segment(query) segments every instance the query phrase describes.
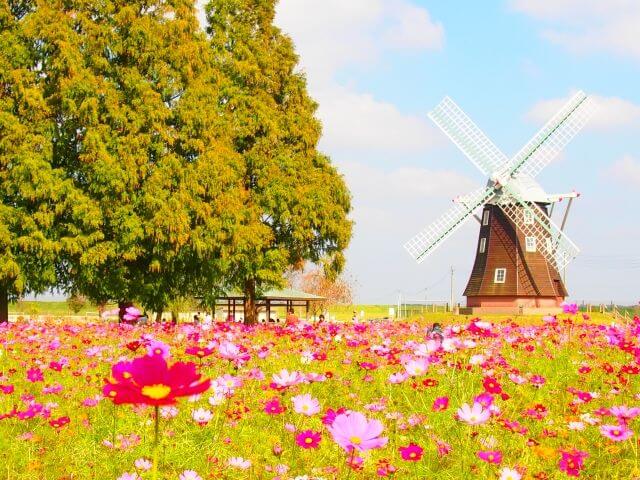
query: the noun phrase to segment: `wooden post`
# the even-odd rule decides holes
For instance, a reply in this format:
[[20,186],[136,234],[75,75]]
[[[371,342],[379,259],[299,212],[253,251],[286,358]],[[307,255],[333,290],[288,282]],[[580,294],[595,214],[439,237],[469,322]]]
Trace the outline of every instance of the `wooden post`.
[[266,299],[266,323],[270,323],[271,317],[271,306],[270,299]]
[[309,300],[308,300],[304,303],[306,303],[305,308],[305,319],[308,320],[309,308]]

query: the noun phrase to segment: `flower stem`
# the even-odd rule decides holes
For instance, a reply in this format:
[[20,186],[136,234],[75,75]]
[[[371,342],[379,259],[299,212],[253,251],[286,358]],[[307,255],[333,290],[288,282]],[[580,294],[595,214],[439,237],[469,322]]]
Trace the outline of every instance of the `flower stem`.
[[158,457],[159,435],[159,408],[157,405],[154,407],[155,411],[154,439],[153,455],[152,474],[152,480],[157,480],[157,471]]

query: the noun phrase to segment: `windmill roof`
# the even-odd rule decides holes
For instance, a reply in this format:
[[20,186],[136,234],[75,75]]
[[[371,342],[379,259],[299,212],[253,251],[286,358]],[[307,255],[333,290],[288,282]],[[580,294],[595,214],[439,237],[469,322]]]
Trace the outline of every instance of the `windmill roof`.
[[550,197],[543,189],[538,182],[536,182],[531,176],[517,176],[508,183],[509,187],[514,190],[525,200],[530,202],[545,203],[551,203]]

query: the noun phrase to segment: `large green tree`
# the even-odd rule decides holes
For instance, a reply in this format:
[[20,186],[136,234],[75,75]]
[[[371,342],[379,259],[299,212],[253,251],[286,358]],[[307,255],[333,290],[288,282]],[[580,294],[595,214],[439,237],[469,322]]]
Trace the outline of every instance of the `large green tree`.
[[213,64],[205,35],[197,21],[192,0],[122,0],[86,1],[40,0],[31,26],[40,36],[48,106],[57,116],[53,153],[54,163],[67,173],[67,178],[98,205],[104,238],[62,265],[66,290],[81,293],[98,302],[114,300],[123,305],[135,300],[160,313],[172,298],[197,288],[207,291],[220,283],[223,269],[222,250],[232,235],[241,198],[235,188],[240,178],[231,158],[236,155],[226,138],[216,106],[221,79]]
[[29,27],[37,6],[29,1],[0,0],[0,322],[8,321],[8,300],[29,292],[40,293],[60,282],[59,267],[64,260],[87,248],[100,237],[99,227],[100,223],[99,213],[93,204],[64,172],[52,162],[56,119],[47,105],[43,84],[45,80],[42,70],[40,40]]
[[350,195],[344,181],[326,156],[316,150],[322,128],[315,116],[317,106],[307,93],[305,75],[298,70],[298,61],[292,41],[273,24],[276,0],[211,0],[206,8],[210,40],[217,68],[232,82],[222,90],[221,110],[233,138],[233,145],[238,155],[238,169],[242,175],[241,195],[243,203],[239,224],[234,232],[233,248],[228,257],[229,265],[227,280],[228,284],[245,292],[245,319],[249,324],[256,321],[255,299],[265,288],[284,285],[284,272],[291,266],[307,261],[323,264],[330,277],[342,269],[344,262],[343,251],[350,241],[352,223],[347,217],[350,210]]

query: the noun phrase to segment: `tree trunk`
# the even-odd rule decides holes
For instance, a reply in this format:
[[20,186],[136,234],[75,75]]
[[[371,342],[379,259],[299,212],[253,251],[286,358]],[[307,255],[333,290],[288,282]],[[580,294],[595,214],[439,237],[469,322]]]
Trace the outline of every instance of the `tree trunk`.
[[8,290],[5,284],[0,284],[0,323],[8,323],[9,319],[8,312]]
[[253,325],[257,323],[256,295],[256,284],[255,279],[250,279],[245,282],[244,296],[245,294],[244,305],[244,323],[248,325]]
[[162,322],[163,308],[159,308],[156,314],[156,318],[155,319],[156,323],[160,323]]

